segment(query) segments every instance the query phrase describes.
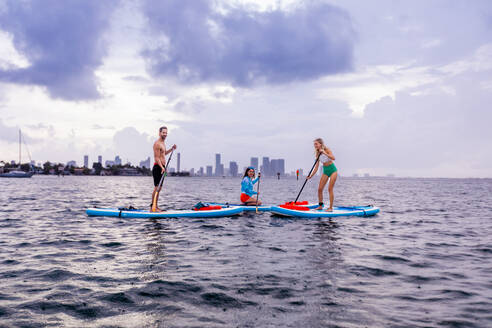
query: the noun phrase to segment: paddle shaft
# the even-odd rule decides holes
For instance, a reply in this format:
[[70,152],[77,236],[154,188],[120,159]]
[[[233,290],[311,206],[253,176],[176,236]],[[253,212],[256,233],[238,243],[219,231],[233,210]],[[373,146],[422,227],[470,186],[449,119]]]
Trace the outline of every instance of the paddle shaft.
[[259,175],[258,180],[257,193],[256,208],[256,213],[258,213],[258,206],[260,191],[260,185],[261,175]]
[[165,167],[165,171],[162,176],[158,186],[159,190],[161,188],[164,180],[167,174],[168,168],[169,168],[169,164],[173,154],[174,150],[174,149],[172,150]]
[[301,188],[301,189],[298,194],[294,202],[294,205],[297,202],[308,180],[308,178],[311,174],[314,168],[319,160],[321,153],[322,152],[320,152],[313,165]]

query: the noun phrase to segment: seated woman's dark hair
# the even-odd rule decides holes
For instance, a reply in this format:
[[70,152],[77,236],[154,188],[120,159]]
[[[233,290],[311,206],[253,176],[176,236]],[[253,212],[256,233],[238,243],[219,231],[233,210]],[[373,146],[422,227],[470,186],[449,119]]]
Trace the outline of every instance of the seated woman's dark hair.
[[253,171],[255,170],[254,167],[250,166],[246,168],[243,178],[248,176],[249,170],[253,170]]

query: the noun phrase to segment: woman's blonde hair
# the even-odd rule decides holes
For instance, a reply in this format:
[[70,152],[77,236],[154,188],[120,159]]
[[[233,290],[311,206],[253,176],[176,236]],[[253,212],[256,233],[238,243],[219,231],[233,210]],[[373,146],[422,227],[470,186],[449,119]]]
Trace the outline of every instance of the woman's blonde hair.
[[[324,144],[324,142],[322,138],[317,138],[313,141],[316,142],[320,143],[323,150],[328,151],[328,147]],[[319,155],[319,151],[315,149],[315,155],[317,156]]]

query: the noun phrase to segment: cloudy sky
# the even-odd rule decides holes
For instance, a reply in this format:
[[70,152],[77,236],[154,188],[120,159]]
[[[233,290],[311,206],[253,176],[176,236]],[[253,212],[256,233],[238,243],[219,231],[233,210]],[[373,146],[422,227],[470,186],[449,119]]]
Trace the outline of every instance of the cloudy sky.
[[97,154],[108,160],[116,155],[135,164],[151,155],[151,146],[160,125],[169,126],[168,144],[178,144],[185,169],[213,164],[215,152],[223,153],[223,162],[238,161],[240,167],[247,165],[251,156],[285,158],[288,171],[298,168],[309,169],[313,161],[312,139],[322,136],[337,158],[337,165],[344,176],[356,173],[424,177],[492,177],[492,2],[487,0],[356,1],[344,0],[320,1],[212,0],[123,1],[0,0],[0,160],[17,159],[17,129],[23,129],[32,157],[38,162],[76,160],[80,165],[85,153],[95,162]]

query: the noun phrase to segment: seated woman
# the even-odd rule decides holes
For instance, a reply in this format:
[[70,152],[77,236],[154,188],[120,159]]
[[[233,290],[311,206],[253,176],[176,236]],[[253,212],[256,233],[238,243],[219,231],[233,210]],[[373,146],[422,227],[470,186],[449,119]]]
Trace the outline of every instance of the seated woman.
[[253,186],[258,180],[261,175],[261,173],[258,174],[258,178],[254,179],[255,175],[255,169],[252,167],[248,167],[245,172],[241,184],[241,193],[240,200],[243,204],[248,205],[261,205],[262,203],[256,197],[252,197],[258,193],[254,191]]

